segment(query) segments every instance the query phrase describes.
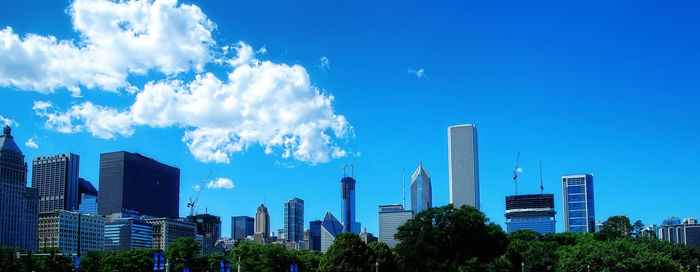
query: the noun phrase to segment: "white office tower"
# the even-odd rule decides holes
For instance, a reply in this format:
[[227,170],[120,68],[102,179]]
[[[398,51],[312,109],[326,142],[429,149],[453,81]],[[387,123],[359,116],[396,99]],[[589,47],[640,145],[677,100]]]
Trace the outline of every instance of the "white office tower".
[[475,125],[469,124],[451,126],[448,129],[448,145],[449,167],[449,179],[450,201],[456,208],[467,205],[480,209],[478,154],[477,133]]

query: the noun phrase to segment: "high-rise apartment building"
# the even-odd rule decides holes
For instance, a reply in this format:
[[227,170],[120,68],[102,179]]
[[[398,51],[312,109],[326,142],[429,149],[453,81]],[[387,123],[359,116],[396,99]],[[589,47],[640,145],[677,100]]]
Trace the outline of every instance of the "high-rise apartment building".
[[284,224],[285,240],[290,241],[299,242],[303,242],[304,222],[304,200],[297,198],[293,198],[284,204]]
[[263,203],[257,209],[256,213],[255,220],[254,240],[259,243],[266,243],[268,240],[270,232],[270,217],[267,209]]
[[197,235],[202,235],[202,244],[201,253],[206,255],[214,253],[214,246],[216,242],[220,239],[221,235],[221,221],[219,216],[215,216],[210,214],[198,214],[193,216],[188,216],[188,220],[196,225],[197,229]]
[[26,187],[27,183],[27,165],[23,154],[14,141],[10,126],[5,126],[2,135],[0,135],[0,246],[4,246],[32,250],[37,250],[38,199],[39,195],[37,189]]
[[343,224],[339,221],[329,212],[327,212],[321,225],[321,251],[325,253],[332,244],[335,238],[344,231]]
[[254,234],[255,219],[251,217],[247,216],[233,216],[231,219],[231,237],[236,241],[245,240],[249,236],[253,236]]
[[394,237],[398,230],[398,228],[409,220],[412,219],[414,214],[412,210],[405,210],[402,204],[394,204],[392,205],[382,205],[378,207],[379,219],[378,223],[379,227],[378,240],[387,244],[391,248],[393,248],[400,242]]
[[359,235],[360,231],[360,223],[356,222],[355,195],[355,188],[356,180],[352,177],[346,177],[341,178],[341,192],[342,196],[341,203],[341,219],[344,226],[344,232],[353,232]]
[[555,233],[555,226],[556,226],[553,194],[532,194],[528,195],[522,195],[506,196],[506,226],[507,234],[519,230],[532,230],[542,234]]
[[142,215],[157,217],[177,218],[179,213],[179,203],[180,169],[163,164],[153,159],[134,153],[120,151],[100,154],[100,163],[99,182],[100,194],[98,200],[98,214],[103,215],[125,212],[136,212]]
[[469,124],[459,125],[448,127],[448,151],[450,203],[459,208],[464,205],[470,205],[480,210],[479,166],[478,159],[478,154],[477,131],[475,125]]
[[78,210],[79,196],[78,192],[79,188],[79,164],[80,158],[77,154],[68,153],[52,156],[35,158],[32,163],[32,187],[37,189],[39,193],[39,213],[52,212],[58,210],[66,210],[73,211]]
[[309,250],[320,251],[321,249],[321,227],[322,221],[320,220],[316,220],[314,221],[310,221],[309,225],[310,236],[308,248]]
[[58,210],[52,212],[40,213],[38,227],[38,244],[39,248],[57,248],[66,253],[83,253],[94,250],[101,251],[104,249],[104,237],[105,219],[100,216],[81,214],[78,212],[63,210]]
[[152,248],[164,251],[168,250],[169,245],[177,241],[179,238],[184,237],[195,238],[196,230],[196,225],[188,220],[183,218],[174,219],[168,218],[150,218],[143,221],[153,226],[152,244]]
[[431,179],[429,174],[423,167],[421,162],[418,167],[413,174],[411,178],[411,208],[415,214],[432,207],[432,192]]
[[564,232],[595,232],[595,214],[593,184],[593,174],[577,174],[575,175],[566,175],[562,176],[562,180]]

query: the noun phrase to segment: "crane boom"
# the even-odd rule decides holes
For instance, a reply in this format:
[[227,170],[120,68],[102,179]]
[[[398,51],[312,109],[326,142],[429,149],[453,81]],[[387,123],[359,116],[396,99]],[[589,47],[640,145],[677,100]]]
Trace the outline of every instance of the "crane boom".
[[515,195],[517,195],[517,176],[519,164],[519,158],[520,152],[518,151],[516,160],[516,164],[514,172],[513,177],[515,188]]
[[212,170],[211,169],[207,176],[202,185],[198,188],[196,196],[194,200],[190,199],[190,200],[187,204],[187,205],[190,209],[190,216],[194,216],[194,214],[196,210],[196,206],[200,195],[203,188],[206,184],[206,183],[209,179],[212,172]]
[[543,194],[543,184],[542,171],[542,167],[541,160],[539,164],[540,168],[540,177],[541,183],[540,188],[541,190],[541,194]]

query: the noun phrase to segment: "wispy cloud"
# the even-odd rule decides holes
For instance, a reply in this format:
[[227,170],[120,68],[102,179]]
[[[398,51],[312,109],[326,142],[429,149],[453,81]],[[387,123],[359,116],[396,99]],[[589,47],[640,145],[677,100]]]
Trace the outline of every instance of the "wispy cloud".
[[417,77],[418,78],[427,78],[426,74],[425,73],[423,68],[421,68],[417,70],[410,68],[407,71],[408,73]]
[[269,51],[266,49],[266,45],[264,45],[256,51],[256,53],[261,54],[265,54]]
[[37,149],[39,148],[38,144],[34,142],[34,137],[30,137],[25,143],[26,146],[30,148]]
[[19,126],[19,123],[12,119],[6,118],[1,115],[0,116],[0,124],[1,122],[3,127],[4,126],[8,125],[12,127],[15,127]]
[[217,179],[209,181],[208,185],[207,183],[207,188],[220,189],[233,189],[234,185],[231,179],[225,178],[217,178]]
[[320,63],[318,65],[319,68],[324,71],[330,70],[330,60],[325,56],[321,56],[323,57],[319,58]]

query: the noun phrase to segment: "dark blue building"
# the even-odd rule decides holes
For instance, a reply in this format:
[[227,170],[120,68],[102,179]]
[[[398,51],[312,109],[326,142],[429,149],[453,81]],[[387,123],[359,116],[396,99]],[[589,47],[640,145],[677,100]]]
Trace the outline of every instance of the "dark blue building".
[[595,213],[593,183],[593,174],[578,174],[576,175],[566,175],[562,176],[563,207],[564,227],[564,232],[595,232]]
[[341,179],[341,190],[342,194],[341,207],[341,220],[344,226],[344,232],[353,232],[359,235],[360,231],[360,224],[355,221],[356,216],[355,211],[355,186],[356,180],[351,177],[345,177]]
[[157,217],[177,218],[179,214],[179,203],[180,169],[163,164],[153,159],[134,153],[120,151],[100,154],[98,213],[102,215],[125,212],[135,213]]
[[238,241],[246,239],[247,236],[254,236],[254,222],[255,224],[254,218],[247,216],[233,216],[231,222],[231,236],[233,240]]
[[556,232],[555,226],[556,226],[553,194],[532,194],[528,195],[522,195],[506,196],[506,231],[509,233],[519,230],[532,230],[544,234]]
[[314,221],[310,221],[310,239],[309,250],[321,251],[321,227],[322,221],[320,220],[316,220]]

